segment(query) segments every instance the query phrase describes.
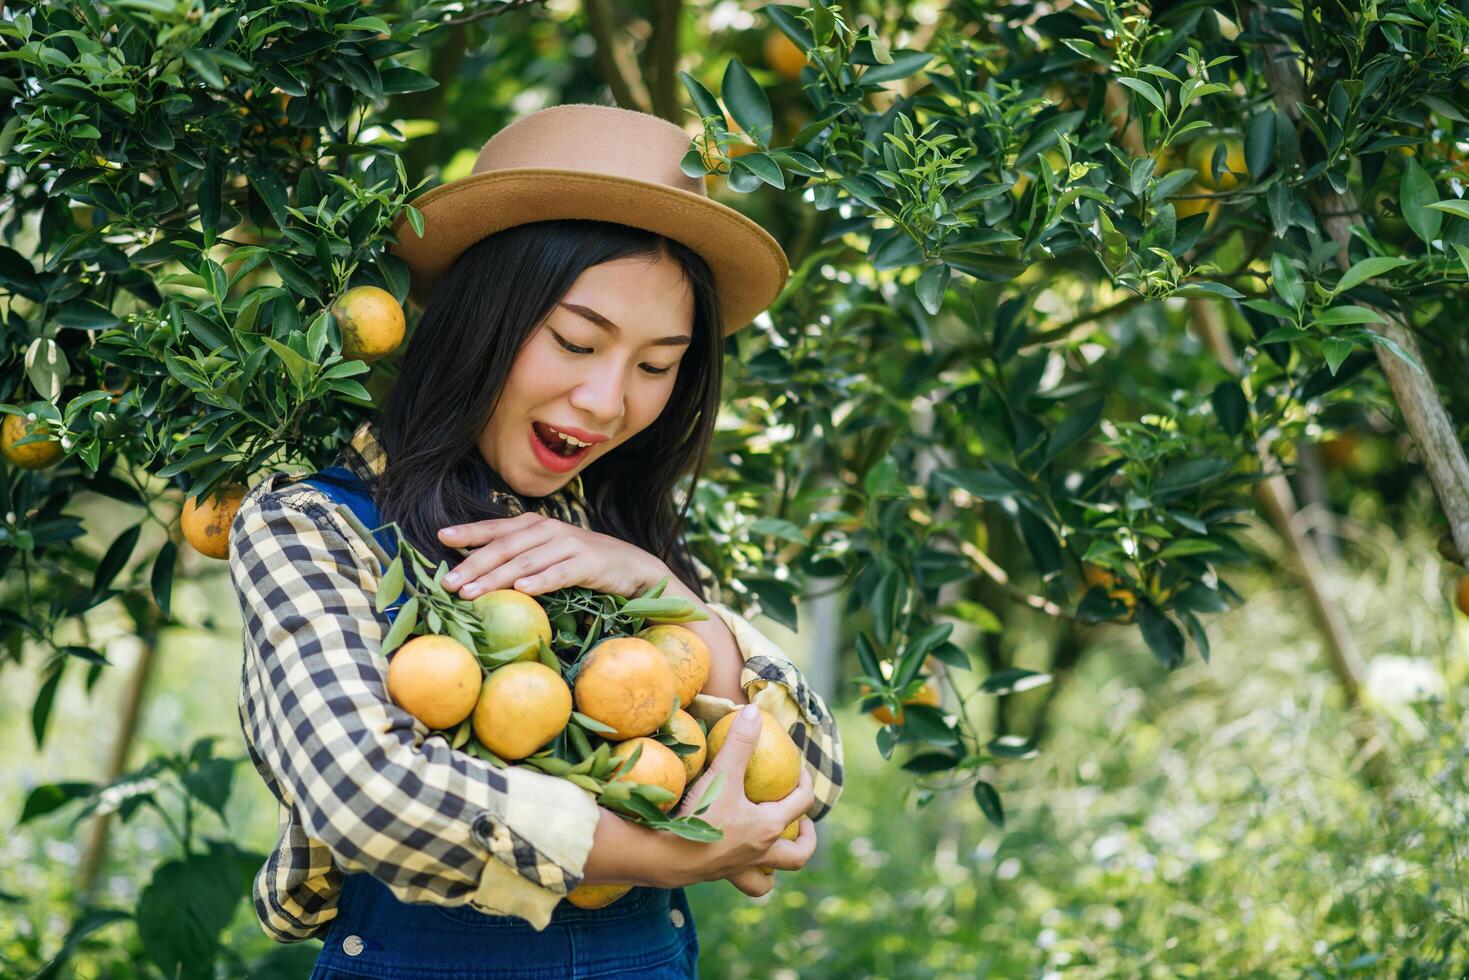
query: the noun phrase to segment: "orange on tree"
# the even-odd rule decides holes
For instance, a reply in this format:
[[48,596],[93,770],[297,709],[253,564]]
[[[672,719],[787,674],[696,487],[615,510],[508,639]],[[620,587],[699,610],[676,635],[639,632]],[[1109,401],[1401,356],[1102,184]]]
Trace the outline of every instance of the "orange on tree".
[[642,748],[637,761],[628,769],[615,776],[615,780],[656,786],[666,789],[673,794],[672,798],[658,807],[665,812],[671,809],[682,795],[686,784],[686,772],[681,758],[667,746],[656,740],[645,736],[618,743],[611,752],[611,758],[619,764],[631,756],[635,749]]
[[[1232,190],[1249,177],[1242,142],[1237,136],[1225,135],[1221,136],[1208,136],[1192,141],[1188,147],[1187,165],[1198,172],[1194,182],[1208,190]],[[1213,161],[1216,150],[1222,144],[1224,148],[1224,157],[1216,178],[1213,168]]]
[[576,907],[589,910],[603,908],[613,903],[632,889],[633,885],[611,884],[600,884],[590,885],[582,884],[571,890],[566,896],[566,900]]
[[1088,563],[1083,566],[1083,576],[1086,583],[1089,587],[1098,587],[1104,589],[1110,597],[1123,603],[1131,614],[1135,609],[1137,597],[1129,588],[1119,586],[1117,577],[1111,572],[1099,566]]
[[[745,773],[744,786],[746,798],[753,802],[766,802],[784,798],[795,789],[799,782],[801,762],[800,752],[789,735],[771,715],[762,709],[760,715],[762,727]],[[731,711],[723,717],[710,729],[707,740],[710,757],[717,757],[739,712]]]
[[201,502],[194,496],[185,501],[181,517],[181,525],[184,538],[201,554],[217,559],[227,559],[229,555],[230,527],[239,509],[246,490],[239,485],[224,487]]
[[578,711],[615,729],[605,737],[614,742],[652,734],[668,720],[673,711],[678,681],[664,653],[647,641],[636,637],[620,636],[602,640],[589,651],[581,662],[575,681],[575,703]]
[[763,60],[767,67],[783,78],[790,80],[800,80],[802,70],[807,66],[807,56],[795,43],[780,30],[772,28],[765,34],[762,45]]
[[341,333],[343,357],[354,360],[373,361],[390,353],[401,344],[405,331],[405,320],[403,308],[389,292],[376,286],[358,286],[345,291],[330,307]]
[[485,678],[472,714],[472,729],[479,742],[502,759],[516,761],[530,756],[560,733],[568,724],[572,708],[571,692],[557,671],[537,661],[510,663],[493,671]]
[[1464,615],[1469,616],[1469,573],[1459,579],[1456,591],[1456,604],[1458,608]]
[[691,630],[675,624],[657,624],[641,630],[636,636],[647,641],[663,652],[674,672],[677,684],[676,691],[681,706],[688,706],[703,688],[708,679],[712,664],[710,653],[700,637]]
[[482,671],[473,653],[461,643],[451,637],[431,634],[414,637],[392,654],[387,671],[387,690],[392,701],[432,729],[447,729],[459,725],[474,709],[481,691]]
[[[800,822],[799,818],[788,824],[781,834],[781,838],[788,840],[796,840],[799,836]],[[770,874],[774,873],[776,869],[768,866],[757,866],[759,870],[765,873]]]
[[11,464],[26,470],[39,470],[55,464],[65,455],[64,450],[59,440],[54,438],[41,439],[22,445],[15,445],[22,439],[33,436],[48,436],[51,431],[46,422],[32,421],[26,416],[7,414],[0,426],[0,450]]
[[702,772],[708,755],[706,736],[696,720],[686,710],[680,709],[675,711],[668,724],[673,735],[682,743],[697,746],[698,752],[678,756],[685,770],[687,784],[692,784]]
[[[903,700],[902,704],[917,704],[938,708],[941,702],[941,694],[932,681],[926,681],[920,690],[911,697]],[[895,717],[887,705],[882,704],[871,710],[869,715],[884,724],[896,724],[900,725],[904,723],[904,715],[900,708]],[[860,691],[863,696],[871,692],[871,688],[866,685],[860,685]]]
[[552,637],[552,628],[548,617],[540,603],[533,597],[512,589],[490,591],[475,598],[470,605],[482,624],[487,653],[492,653],[522,646],[528,648],[517,657],[517,661],[532,661],[538,658],[540,640],[550,644]]

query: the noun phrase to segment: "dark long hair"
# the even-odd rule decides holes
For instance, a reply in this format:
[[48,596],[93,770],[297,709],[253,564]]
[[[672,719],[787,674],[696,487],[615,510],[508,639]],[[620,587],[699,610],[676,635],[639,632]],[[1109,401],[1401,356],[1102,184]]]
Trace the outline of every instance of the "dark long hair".
[[[712,442],[722,383],[723,326],[711,271],[700,257],[685,246],[649,231],[598,221],[556,220],[516,226],[489,236],[466,251],[438,283],[408,346],[395,386],[383,405],[377,425],[388,466],[369,486],[384,522],[395,521],[408,540],[434,562],[459,558],[439,542],[437,530],[449,525],[507,515],[491,501],[490,491],[516,495],[482,458],[476,441],[496,408],[518,352],[587,268],[622,258],[665,255],[680,265],[695,297],[692,342],[680,364],[670,400],[653,424],[581,472],[592,529],[625,540],[660,558],[696,595],[704,596],[682,540],[682,525]],[[675,502],[676,483],[686,474],[691,477],[682,507]],[[539,499],[520,497],[527,510],[536,508]]]

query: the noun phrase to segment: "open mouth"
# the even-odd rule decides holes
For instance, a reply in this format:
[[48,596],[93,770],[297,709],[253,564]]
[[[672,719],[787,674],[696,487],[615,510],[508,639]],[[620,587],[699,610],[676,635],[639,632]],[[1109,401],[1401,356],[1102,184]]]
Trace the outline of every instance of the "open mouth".
[[547,458],[542,461],[551,462],[557,468],[573,464],[585,455],[591,446],[577,446],[560,437],[555,431],[543,423],[537,421],[532,424],[534,442],[544,453]]

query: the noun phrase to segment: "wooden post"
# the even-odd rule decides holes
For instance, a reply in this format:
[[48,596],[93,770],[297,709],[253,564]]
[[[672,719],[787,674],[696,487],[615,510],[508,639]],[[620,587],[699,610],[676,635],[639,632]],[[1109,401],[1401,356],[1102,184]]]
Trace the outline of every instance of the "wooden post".
[[[157,643],[145,640],[141,654],[129,680],[117,731],[108,760],[104,783],[111,783],[123,774],[136,733],[146,688],[157,658]],[[103,813],[92,820],[88,839],[79,867],[78,890],[78,905],[86,905],[92,894],[106,854],[110,827],[111,813]]]

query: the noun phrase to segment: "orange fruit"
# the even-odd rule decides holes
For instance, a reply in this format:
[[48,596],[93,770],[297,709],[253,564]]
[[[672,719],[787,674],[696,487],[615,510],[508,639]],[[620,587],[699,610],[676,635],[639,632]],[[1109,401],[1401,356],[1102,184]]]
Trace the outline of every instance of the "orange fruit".
[[680,709],[675,711],[668,724],[673,734],[680,742],[699,747],[697,752],[685,755],[676,754],[684,767],[687,784],[692,784],[702,772],[707,758],[707,738],[697,722],[687,711]]
[[[753,802],[766,802],[784,798],[795,789],[799,781],[801,761],[800,752],[789,735],[772,716],[762,709],[760,713],[762,727],[745,773],[744,786],[746,798]],[[710,757],[717,756],[739,712],[736,710],[728,713],[710,729],[707,740]]]
[[26,470],[39,470],[55,464],[66,455],[60,441],[53,438],[16,447],[15,443],[31,435],[48,435],[51,431],[47,423],[40,421],[31,422],[28,418],[18,415],[6,414],[0,428],[0,450],[11,464]]
[[[1242,141],[1235,136],[1209,136],[1192,141],[1188,147],[1188,166],[1197,171],[1195,182],[1206,190],[1231,190],[1249,178]],[[1224,160],[1216,181],[1212,167],[1215,150],[1221,143],[1225,146]]]
[[663,652],[673,670],[676,680],[676,692],[681,706],[688,706],[703,688],[709,677],[712,661],[709,651],[699,636],[691,630],[675,624],[657,624],[641,630],[636,636],[647,641]]
[[1469,575],[1465,575],[1460,578],[1457,586],[1456,595],[1456,604],[1458,608],[1464,615],[1469,616]]
[[535,598],[512,589],[490,591],[475,598],[470,604],[483,625],[487,654],[528,644],[528,649],[517,657],[517,661],[532,661],[538,659],[539,647],[537,641],[552,642],[552,629],[549,619],[543,608]]
[[663,652],[644,639],[623,636],[606,639],[596,644],[583,660],[575,681],[576,710],[616,730],[606,737],[614,742],[652,734],[666,722],[673,711],[678,679]]
[[572,709],[571,692],[557,671],[537,661],[510,663],[493,671],[485,679],[473,710],[472,728],[480,743],[501,758],[512,761],[529,757],[566,728]]
[[[919,704],[938,708],[941,702],[941,694],[931,681],[925,683],[918,693],[912,697],[904,700],[903,704]],[[880,705],[869,712],[871,716],[884,724],[903,724],[904,716],[900,710],[895,718],[887,705]],[[861,685],[861,692],[864,696],[872,689],[866,685]]]
[[799,80],[803,69],[807,64],[806,54],[788,37],[777,29],[772,28],[765,34],[762,45],[763,60],[766,65],[782,77],[791,80]]
[[[799,818],[791,822],[781,833],[781,838],[788,840],[796,840],[799,836],[800,822]],[[774,873],[776,869],[768,866],[756,866],[763,872],[769,874]]]
[[390,353],[401,344],[405,331],[405,320],[403,308],[392,295],[385,290],[374,286],[359,286],[346,291],[331,305],[331,311],[338,325],[342,339],[342,355],[349,360],[373,361]]
[[431,729],[442,730],[458,726],[474,709],[481,689],[482,671],[473,653],[461,643],[449,636],[423,635],[412,638],[392,654],[387,671],[387,690],[392,701]]
[[576,907],[589,910],[602,908],[616,901],[632,889],[633,885],[610,884],[584,885],[572,889],[565,899]]
[[616,776],[615,780],[658,786],[666,789],[673,794],[673,798],[658,807],[665,812],[671,809],[682,795],[686,784],[685,769],[680,757],[667,746],[653,738],[639,737],[616,744],[610,756],[619,763],[629,757],[636,748],[641,746],[642,751],[632,768]]
[[217,559],[228,559],[230,546],[230,527],[239,509],[246,489],[237,485],[228,487],[208,496],[203,503],[192,497],[185,501],[181,517],[181,526],[184,537],[200,554]]

